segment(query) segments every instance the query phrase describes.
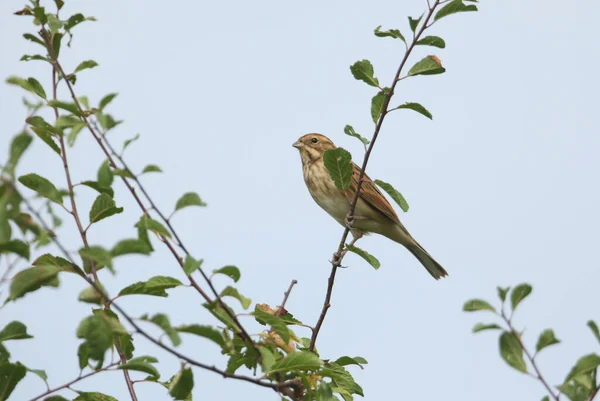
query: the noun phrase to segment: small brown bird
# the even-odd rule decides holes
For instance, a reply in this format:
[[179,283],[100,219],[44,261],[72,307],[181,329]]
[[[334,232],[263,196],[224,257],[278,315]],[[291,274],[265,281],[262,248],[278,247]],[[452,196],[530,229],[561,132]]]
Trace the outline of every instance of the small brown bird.
[[[354,237],[353,243],[365,234],[372,233],[377,233],[405,246],[423,265],[436,280],[448,275],[442,266],[432,258],[430,254],[414,239],[400,221],[393,208],[370,178],[365,173],[354,215],[355,219],[351,231]],[[292,146],[299,150],[302,161],[304,179],[309,191],[315,202],[339,223],[344,226],[350,203],[356,192],[360,169],[354,162],[350,188],[344,192],[340,191],[336,186],[323,162],[323,156],[325,151],[336,148],[332,141],[323,135],[314,133],[301,136]]]

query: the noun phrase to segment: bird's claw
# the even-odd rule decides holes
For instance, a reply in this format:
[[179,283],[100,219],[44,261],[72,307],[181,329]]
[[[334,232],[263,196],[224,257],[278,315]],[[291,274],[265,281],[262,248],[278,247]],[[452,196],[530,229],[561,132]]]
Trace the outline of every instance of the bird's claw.
[[345,220],[345,224],[348,229],[352,229],[352,227],[356,219],[354,216],[346,216]]

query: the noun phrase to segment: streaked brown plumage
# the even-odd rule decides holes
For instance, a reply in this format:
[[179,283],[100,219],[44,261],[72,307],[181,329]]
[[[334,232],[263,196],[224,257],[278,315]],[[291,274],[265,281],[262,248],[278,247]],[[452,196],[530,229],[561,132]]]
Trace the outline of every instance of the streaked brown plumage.
[[[370,178],[365,173],[354,215],[355,220],[352,226],[352,233],[356,240],[366,233],[377,233],[403,245],[416,257],[436,280],[448,274],[410,234],[400,221],[393,208]],[[337,148],[332,141],[323,135],[312,132],[301,137],[292,145],[299,150],[302,161],[304,179],[308,189],[315,202],[343,226],[349,209],[349,204],[356,192],[360,168],[354,163],[350,189],[343,192],[338,190],[323,162],[323,154],[328,150]]]

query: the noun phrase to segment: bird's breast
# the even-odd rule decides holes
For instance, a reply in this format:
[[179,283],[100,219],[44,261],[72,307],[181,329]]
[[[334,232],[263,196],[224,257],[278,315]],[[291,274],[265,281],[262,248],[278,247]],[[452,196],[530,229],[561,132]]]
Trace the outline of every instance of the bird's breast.
[[329,172],[326,168],[321,160],[308,164],[303,167],[304,178],[308,189],[315,202],[329,214],[337,220],[343,220],[348,212],[349,206],[348,201],[341,191],[338,190],[330,176]]

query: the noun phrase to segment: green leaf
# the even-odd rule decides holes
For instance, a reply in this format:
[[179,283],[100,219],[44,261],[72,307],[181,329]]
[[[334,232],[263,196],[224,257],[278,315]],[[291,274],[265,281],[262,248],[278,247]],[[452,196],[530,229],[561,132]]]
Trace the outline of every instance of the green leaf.
[[25,131],[15,136],[11,142],[9,156],[9,161],[11,175],[13,173],[16,166],[21,157],[31,143],[34,138]]
[[161,223],[146,216],[142,216],[139,222],[134,226],[140,228],[152,231],[158,234],[164,235],[165,237],[172,238],[171,234]]
[[24,258],[25,259],[29,260],[30,256],[30,251],[29,244],[17,239],[2,243],[0,243],[0,253],[4,253],[8,252],[16,254]]
[[556,338],[552,329],[546,329],[540,334],[536,347],[536,352],[538,352],[547,347],[551,345],[557,344],[561,341]]
[[118,176],[128,178],[135,178],[134,174],[132,174],[132,172],[127,169],[116,169],[116,168],[112,170],[112,173],[116,176]]
[[150,356],[140,356],[130,360],[126,363],[118,366],[117,369],[123,369],[143,372],[151,375],[152,379],[156,379],[160,378],[160,374],[156,368],[151,364],[159,361],[155,358]]
[[183,285],[179,280],[168,276],[155,276],[144,282],[138,282],[126,287],[119,292],[119,296],[139,294],[142,295],[146,295],[166,297],[168,296],[166,289],[174,288]]
[[523,356],[523,350],[520,345],[518,340],[512,333],[504,331],[500,336],[499,341],[500,353],[503,359],[512,367],[520,372],[527,373],[527,368],[524,361]]
[[375,184],[381,188],[397,203],[404,212],[406,212],[409,210],[409,206],[402,194],[398,191],[390,184],[380,180],[374,180]]
[[86,19],[82,14],[78,13],[77,13],[68,18],[68,19],[64,26],[66,31],[70,31],[73,27],[86,20]]
[[369,60],[364,59],[354,63],[350,68],[351,72],[355,79],[360,80],[366,83],[371,86],[378,87],[379,85],[378,79],[374,77],[374,70],[372,65]]
[[213,270],[213,274],[222,274],[227,276],[231,278],[234,282],[238,282],[241,276],[241,272],[240,271],[236,266],[229,265],[219,269]]
[[413,17],[408,17],[409,23],[410,28],[413,33],[414,34],[418,25],[421,20],[423,16],[423,13],[421,16],[415,19],[411,18]]
[[364,396],[363,390],[354,380],[352,376],[344,367],[334,363],[327,363],[323,369],[318,373],[325,377],[330,377],[332,380],[333,391],[339,393],[346,400],[353,400],[352,394],[357,394],[361,396]]
[[156,172],[162,172],[162,170],[159,166],[152,164],[145,166],[142,172],[143,175],[143,173]]
[[48,379],[48,377],[45,371],[46,370],[37,369],[33,369],[27,368],[27,372],[28,371],[34,374],[39,377],[44,381],[46,382]]
[[[79,297],[78,295],[78,300],[82,302],[100,305],[102,305],[103,301],[103,296],[93,287],[88,287],[80,292]],[[96,285],[101,285],[97,282]]]
[[0,332],[0,342],[11,340],[16,340],[34,338],[27,333],[26,325],[18,321],[13,321],[6,325]]
[[62,270],[60,267],[49,265],[42,265],[29,268],[21,271],[14,277],[10,287],[10,294],[7,301],[13,301],[46,285],[52,285],[58,274]]
[[170,339],[173,345],[173,346],[177,346],[181,344],[181,339],[179,335],[172,326],[169,319],[167,315],[161,313],[153,315],[151,318],[145,315],[139,318],[143,320],[153,323],[161,328]]
[[81,62],[76,68],[74,72],[75,73],[86,69],[90,69],[95,67],[99,65],[98,64],[96,61],[92,60],[88,60]]
[[174,328],[177,332],[193,334],[202,337],[209,339],[217,344],[222,347],[225,345],[225,341],[221,332],[210,326],[204,325],[193,324],[189,325],[182,325]]
[[0,400],[4,401],[8,399],[16,386],[25,376],[27,371],[25,366],[18,362],[14,363],[4,362],[0,364]]
[[5,362],[8,362],[10,358],[10,354],[6,348],[0,342],[0,365]]
[[[63,34],[61,33],[54,33],[52,36],[52,47],[54,54],[55,57],[58,58],[60,51]],[[74,85],[75,80],[71,80],[71,81]]]
[[186,255],[186,257],[183,268],[184,272],[188,275],[189,275],[198,270],[203,262],[203,259],[198,260],[194,259],[191,255]]
[[44,7],[34,7],[33,12],[36,20],[42,25],[47,23],[47,18]]
[[28,33],[23,34],[23,36],[25,39],[38,44],[46,48],[46,44],[40,39],[32,34]]
[[76,398],[72,401],[118,401],[117,399],[111,396],[98,392],[80,392],[77,398]]
[[473,5],[466,5],[460,0],[452,0],[452,1],[439,10],[434,17],[434,22],[444,17],[456,13],[461,12],[465,12],[478,11],[477,6]]
[[375,28],[374,32],[375,36],[380,37],[390,37],[399,39],[406,43],[406,41],[404,37],[398,29],[392,29],[384,31],[380,31],[381,25],[376,28]]
[[463,307],[463,311],[468,312],[478,311],[483,310],[488,310],[496,313],[495,308],[494,308],[487,302],[483,300],[479,299],[471,299],[466,302]]
[[228,286],[220,292],[220,297],[230,296],[236,299],[240,302],[244,309],[248,309],[251,303],[251,299],[247,298],[240,294],[236,288],[229,286]]
[[172,380],[169,386],[169,394],[176,400],[185,400],[189,397],[194,386],[194,382],[192,370],[189,368],[183,368],[183,367],[178,373]]
[[61,132],[56,128],[52,125],[47,122],[40,116],[31,116],[26,119],[26,122],[32,126],[32,127],[36,127],[41,128],[48,133],[52,135],[56,135],[57,136],[61,134]]
[[71,401],[59,395],[54,395],[49,397],[48,397],[43,400],[44,401]]
[[123,122],[123,120],[115,120],[110,114],[106,114],[101,112],[96,112],[96,114],[98,121],[104,130],[108,131],[115,127]]
[[57,8],[57,11],[61,11],[60,10],[64,5],[64,1],[62,0],[54,0],[55,3]]
[[56,143],[52,138],[52,134],[48,133],[50,132],[44,128],[36,127],[31,127],[31,128],[38,137],[49,146],[55,152],[60,156],[62,153],[60,149]]
[[[106,266],[111,270],[113,270],[112,258],[110,253],[102,247],[98,246],[92,246],[85,248],[81,248],[79,251],[80,256],[85,260],[87,258],[93,260],[96,264],[96,269],[99,270],[104,266]],[[90,273],[87,270],[86,268],[86,273]]]
[[446,47],[445,41],[441,38],[437,36],[427,36],[423,38],[416,42],[416,45],[420,45],[431,46],[439,48],[443,48],[442,49]]
[[62,21],[59,20],[55,15],[48,13],[47,15],[48,25],[52,34],[56,34],[63,25]]
[[502,329],[499,325],[495,324],[486,324],[478,323],[473,327],[472,331],[473,333],[477,333],[482,331],[489,330]]
[[33,173],[19,177],[18,179],[23,185],[36,192],[41,196],[45,197],[55,202],[62,204],[62,195],[52,183],[43,177]]
[[600,331],[596,323],[592,320],[591,320],[587,322],[587,326],[591,329],[596,339],[600,342]]
[[435,56],[430,55],[424,58],[415,64],[408,72],[408,76],[425,75],[429,75],[440,74],[445,72],[440,60]]
[[74,146],[76,140],[79,133],[87,126],[85,122],[81,122],[78,124],[73,126],[70,131],[67,137],[67,142],[70,147]]
[[54,108],[58,108],[64,110],[65,110],[77,116],[81,116],[80,110],[76,104],[71,102],[64,102],[57,100],[51,100],[47,102],[49,106]]
[[141,240],[137,239],[125,239],[120,241],[112,248],[110,252],[113,258],[119,256],[130,254],[136,254],[151,255],[152,250],[147,243]]
[[410,109],[415,111],[421,114],[430,119],[432,119],[432,114],[424,107],[421,104],[412,102],[408,102],[406,103],[401,105],[391,110],[400,109]]
[[89,214],[90,223],[95,223],[113,215],[118,214],[123,212],[123,208],[116,207],[116,203],[111,196],[105,193],[101,193],[96,199],[93,204]]
[[6,191],[0,198],[0,242],[9,242],[12,235],[12,230],[11,226],[9,222],[9,212],[8,208],[9,202],[11,198],[11,192]]
[[191,206],[196,206],[205,207],[208,205],[202,201],[197,193],[193,192],[189,192],[182,195],[178,200],[175,207],[175,212],[183,208]]
[[362,365],[368,363],[364,358],[358,357],[354,357],[354,358],[346,356],[342,356],[335,361],[335,363],[341,366],[353,365],[357,365],[362,369],[364,369]]
[[118,94],[119,93],[110,93],[102,98],[99,103],[98,109],[102,111]]
[[514,311],[522,300],[524,299],[531,293],[532,289],[531,285],[525,283],[517,286],[512,290],[511,295],[511,300],[512,310]]
[[347,244],[346,245],[346,249],[358,255],[368,262],[373,268],[378,269],[379,269],[380,265],[380,263],[377,258],[365,251],[353,245]]
[[501,288],[503,287],[497,287],[498,296],[500,300],[504,303],[506,299],[506,296],[511,287]]
[[20,59],[20,61],[30,61],[34,60],[50,62],[50,60],[49,59],[38,54],[34,55],[23,55]]
[[323,161],[326,168],[327,168],[332,179],[335,183],[337,188],[341,191],[345,191],[349,189],[353,170],[353,166],[350,153],[342,148],[335,148],[337,149],[326,150],[323,156]]
[[232,314],[230,315],[235,315],[232,309],[225,305],[225,308],[216,300],[210,303],[204,303],[203,306],[208,310],[218,319],[222,322],[228,327],[238,331],[238,326],[227,311],[227,310]]
[[114,179],[113,174],[109,166],[108,160],[105,160],[101,165],[98,171],[97,176],[97,181],[99,186],[104,187],[110,187]]
[[105,187],[101,186],[98,182],[94,181],[84,181],[80,183],[80,184],[91,188],[102,194],[103,193],[108,195],[112,198],[114,196],[114,192],[112,188],[110,187]]
[[596,354],[592,353],[584,356],[579,359],[575,365],[571,370],[564,382],[565,384],[577,376],[592,372],[600,365],[600,357]]
[[374,122],[376,125],[379,118],[380,116],[383,111],[383,108],[386,96],[384,92],[379,92],[372,98],[371,107],[371,115]]
[[320,381],[317,387],[316,396],[316,401],[339,401],[339,399],[333,395],[333,392],[330,384],[324,381]]
[[19,86],[24,89],[30,92],[39,96],[44,99],[46,99],[46,94],[41,84],[36,79],[31,77],[27,79],[22,78],[14,76],[11,76],[6,79],[6,83]]
[[80,368],[83,361],[86,362],[82,368],[86,365],[89,358],[100,362],[104,360],[104,354],[113,346],[114,331],[108,315],[104,315],[94,314],[83,319],[77,329],[76,334],[78,338],[86,340],[80,346],[79,352],[80,356]]
[[263,371],[264,372],[269,371],[276,360],[276,358],[273,352],[267,347],[263,346],[258,346],[261,357],[261,367]]
[[368,145],[370,142],[369,140],[363,137],[355,131],[353,127],[347,124],[344,128],[344,133],[348,135],[356,138],[360,140],[364,145]]
[[122,151],[121,153],[123,153],[128,146],[133,142],[139,139],[140,138],[140,134],[138,133],[133,137],[129,139],[124,141]]
[[255,311],[252,313],[259,324],[266,324],[270,326],[282,339],[287,345],[290,339],[290,332],[286,324],[280,317],[272,315],[259,309],[255,306]]
[[323,363],[317,355],[311,352],[305,351],[295,352],[289,354],[284,358],[273,365],[270,371],[265,372],[269,374],[277,372],[288,372],[296,370],[310,370],[314,371],[320,368]]

